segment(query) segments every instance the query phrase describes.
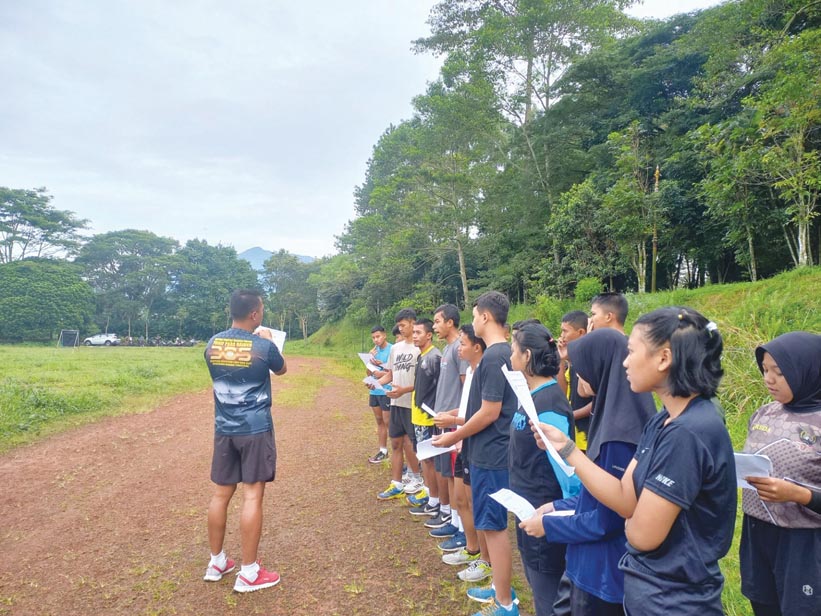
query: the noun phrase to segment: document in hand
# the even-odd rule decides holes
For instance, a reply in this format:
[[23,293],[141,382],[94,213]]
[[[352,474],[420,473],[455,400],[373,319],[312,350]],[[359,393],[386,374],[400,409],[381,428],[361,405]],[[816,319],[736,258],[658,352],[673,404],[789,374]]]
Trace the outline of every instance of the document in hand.
[[436,417],[437,413],[426,404],[422,402],[421,409],[422,410],[427,413],[433,417]]
[[372,358],[370,354],[366,353],[358,353],[359,357],[364,364],[367,370],[371,372],[375,372],[383,369],[370,362]]
[[502,489],[489,495],[495,500],[518,517],[520,521],[527,520],[535,514],[535,508],[523,497],[508,489]]
[[574,467],[567,465],[544,434],[539,425],[539,421],[537,412],[535,408],[527,382],[523,373],[516,371],[508,370],[506,366],[502,366],[501,370],[517,397],[521,406],[535,427],[542,440],[546,444],[548,454],[558,465],[568,477],[573,475],[575,471]]
[[272,340],[277,347],[281,354],[284,352],[284,344],[286,339],[287,333],[283,331],[271,328],[261,326],[256,329],[260,330],[264,329],[271,333]]
[[740,453],[734,453],[735,460],[737,484],[738,488],[756,489],[746,481],[745,477],[768,477],[772,475],[773,468],[772,461],[767,456],[763,455]]
[[417,457],[420,461],[446,453],[447,453],[455,449],[455,446],[445,447],[447,448],[435,447],[432,443],[432,439],[427,439],[417,443]]

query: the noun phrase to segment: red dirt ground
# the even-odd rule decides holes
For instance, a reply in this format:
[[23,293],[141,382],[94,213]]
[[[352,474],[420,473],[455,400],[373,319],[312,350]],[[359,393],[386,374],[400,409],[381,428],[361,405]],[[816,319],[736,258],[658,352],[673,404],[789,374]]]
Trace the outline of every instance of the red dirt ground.
[[[278,587],[241,595],[232,592],[232,576],[216,584],[201,581],[208,555],[205,515],[211,488],[209,477],[213,424],[211,391],[178,397],[149,413],[105,420],[0,456],[3,497],[0,508],[0,614],[27,615],[160,614],[385,615],[414,614],[468,614],[482,606],[464,599],[464,585],[455,578],[456,569],[442,564],[434,542],[398,501],[379,503],[374,494],[388,484],[388,467],[368,465],[365,458],[374,451],[373,421],[362,388],[340,377],[328,376],[314,403],[301,408],[275,408],[274,415],[278,453],[278,480],[267,488],[260,556],[266,567],[280,571],[283,581]],[[276,381],[275,390],[289,387],[288,376],[308,373],[322,374],[325,359],[289,358],[289,374]],[[225,551],[239,557],[238,493],[230,509]]]

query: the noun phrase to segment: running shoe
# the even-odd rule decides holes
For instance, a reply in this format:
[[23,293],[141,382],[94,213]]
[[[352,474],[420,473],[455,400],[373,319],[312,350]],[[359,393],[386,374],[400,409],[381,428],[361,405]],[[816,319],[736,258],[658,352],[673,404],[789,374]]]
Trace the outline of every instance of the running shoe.
[[[468,598],[481,603],[492,603],[496,598],[496,593],[495,589],[492,585],[487,587],[472,587],[467,590],[467,594]],[[518,605],[519,601],[516,595],[515,589],[511,588],[511,596],[514,604]]]
[[490,564],[486,561],[482,559],[477,559],[469,564],[467,568],[457,573],[457,576],[460,580],[468,582],[478,582],[491,576],[492,574],[492,570]]
[[489,603],[481,610],[472,616],[519,616],[520,613],[517,605],[515,601],[510,610],[508,610],[503,607],[495,599],[490,603]]
[[235,561],[231,559],[227,559],[224,567],[220,568],[213,564],[209,564],[204,577],[202,578],[206,581],[216,582],[221,580],[224,575],[234,570],[235,566]]
[[466,538],[463,532],[459,531],[452,537],[438,544],[438,548],[444,552],[457,552],[466,547]]
[[458,528],[450,523],[438,528],[435,528],[429,532],[429,536],[439,539],[442,539],[452,537],[458,532]]
[[392,483],[391,483],[385,491],[377,494],[377,500],[386,500],[400,498],[404,497],[405,495],[403,488]]
[[455,566],[469,565],[471,563],[480,559],[480,551],[473,554],[467,551],[468,550],[464,548],[456,552],[454,552],[443,554],[442,559],[443,562],[448,565]]
[[433,529],[441,528],[451,523],[451,514],[449,513],[440,512],[438,515],[425,522],[425,527]]
[[372,464],[379,464],[384,461],[388,459],[387,453],[380,450],[376,454],[369,458],[368,457],[368,462]]
[[425,509],[427,505],[418,505],[420,506],[412,507],[408,510],[410,514],[416,516],[427,516]]
[[414,494],[408,494],[407,497],[408,502],[413,506],[423,506],[427,504],[429,500],[429,497],[426,490],[423,489],[418,492]]
[[422,480],[412,477],[409,482],[405,484],[404,488],[405,494],[415,494],[419,492],[424,488],[424,484]]
[[280,577],[277,572],[265,570],[261,565],[258,570],[256,579],[252,581],[247,580],[241,573],[238,573],[234,587],[234,591],[244,593],[271,587],[277,585],[280,581]]

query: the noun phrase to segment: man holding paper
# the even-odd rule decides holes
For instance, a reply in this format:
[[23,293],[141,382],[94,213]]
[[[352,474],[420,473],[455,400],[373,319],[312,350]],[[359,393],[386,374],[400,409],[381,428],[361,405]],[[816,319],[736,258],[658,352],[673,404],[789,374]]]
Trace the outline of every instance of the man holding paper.
[[491,562],[493,587],[469,589],[468,596],[476,600],[493,604],[492,612],[484,612],[496,616],[518,616],[518,606],[513,600],[511,584],[512,555],[507,530],[507,510],[491,498],[490,494],[509,487],[508,454],[510,424],[518,405],[515,395],[502,372],[502,367],[510,368],[511,349],[507,342],[506,322],[509,309],[509,300],[504,294],[490,290],[479,297],[473,305],[473,324],[476,335],[484,339],[487,349],[475,372],[469,397],[465,424],[454,431],[434,437],[434,445],[445,447],[467,438],[475,527],[485,537]]
[[[390,402],[383,387],[381,385],[371,390],[369,396],[369,405],[376,422],[379,451],[367,460],[373,464],[378,464],[387,459],[388,455],[387,445],[388,427],[390,416]],[[383,366],[388,362],[392,345],[387,339],[384,327],[376,325],[371,331],[371,338],[374,346],[370,353],[369,362],[372,368],[377,368],[377,370],[368,369],[368,375],[378,379],[387,373]]]

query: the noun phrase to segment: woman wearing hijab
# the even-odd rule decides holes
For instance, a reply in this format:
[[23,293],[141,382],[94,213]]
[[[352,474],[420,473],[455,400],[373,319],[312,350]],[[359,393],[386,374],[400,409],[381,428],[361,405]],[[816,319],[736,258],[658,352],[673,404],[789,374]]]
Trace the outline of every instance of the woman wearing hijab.
[[742,592],[750,600],[755,616],[821,613],[821,336],[805,332],[790,332],[756,348],[755,355],[766,386],[774,401],[759,408],[751,417],[744,452],[769,456],[773,466],[773,477],[748,477],[747,481],[756,488],[741,491],[744,515],[740,552]]
[[[548,542],[568,544],[566,556],[566,574],[571,584],[570,605],[573,616],[623,614],[624,578],[617,565],[625,552],[624,518],[597,501],[584,486],[577,497],[548,503],[537,511],[537,515],[520,525],[531,536],[545,536]],[[599,467],[619,480],[633,457],[644,426],[656,412],[651,393],[632,393],[623,365],[627,352],[627,338],[614,329],[598,329],[568,344],[569,357],[578,374],[580,395],[595,395],[592,417],[589,431],[587,456]],[[575,515],[557,516],[544,514],[575,509]]]

